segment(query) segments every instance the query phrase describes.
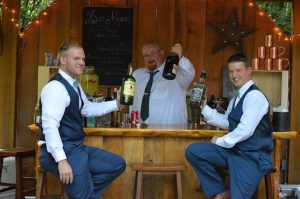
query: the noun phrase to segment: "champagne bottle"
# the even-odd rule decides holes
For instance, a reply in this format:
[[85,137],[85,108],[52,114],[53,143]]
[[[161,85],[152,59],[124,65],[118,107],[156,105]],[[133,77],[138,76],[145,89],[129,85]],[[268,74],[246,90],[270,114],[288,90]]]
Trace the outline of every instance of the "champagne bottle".
[[176,76],[177,69],[179,61],[179,57],[177,53],[173,52],[169,52],[171,53],[167,56],[165,63],[164,69],[162,75],[165,79],[172,80],[174,80]]
[[200,107],[201,104],[204,98],[205,93],[206,91],[206,87],[205,83],[206,79],[206,72],[202,70],[199,81],[194,83],[191,94],[190,100],[190,104],[191,106]]
[[135,90],[135,84],[136,80],[135,79],[132,75],[132,64],[129,64],[128,70],[128,74],[127,75],[122,81],[120,97],[120,103],[123,105],[132,105],[133,103],[134,96]]
[[40,115],[41,117],[40,113],[40,109],[39,104],[38,102],[35,106],[34,115],[34,123],[37,125],[39,125],[40,121]]

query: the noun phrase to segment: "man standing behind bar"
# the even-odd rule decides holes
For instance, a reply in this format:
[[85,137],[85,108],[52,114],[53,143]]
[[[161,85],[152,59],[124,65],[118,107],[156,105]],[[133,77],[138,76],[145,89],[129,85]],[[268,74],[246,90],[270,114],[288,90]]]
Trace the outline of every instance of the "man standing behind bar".
[[[140,112],[139,122],[142,123],[144,122],[150,124],[187,124],[186,92],[195,75],[195,71],[193,65],[187,58],[183,56],[181,45],[177,43],[172,47],[171,51],[177,53],[179,56],[179,65],[177,71],[175,80],[168,80],[163,78],[162,75],[164,68],[165,57],[164,52],[157,43],[148,43],[143,46],[142,50],[145,66],[144,68],[140,68],[134,71],[133,75],[136,80],[136,86],[134,100],[131,110]],[[143,103],[143,99],[144,95],[149,95],[149,102],[146,106],[146,113],[141,109],[145,108],[145,103]],[[145,93],[145,88],[151,78],[153,81],[149,93]]]
[[[248,60],[243,54],[235,54],[228,59],[228,68],[230,80],[237,90],[236,95],[230,102],[227,110],[225,114],[221,114],[207,106],[205,101],[203,104],[202,114],[206,117],[208,123],[230,131],[226,135],[219,137],[213,137],[210,143],[199,143],[191,144],[186,150],[186,157],[195,171],[200,181],[206,197],[214,197],[214,199],[250,199],[254,193],[261,179],[269,172],[272,167],[272,160],[271,153],[273,150],[272,131],[269,114],[269,104],[267,99],[261,91],[257,87],[251,79],[252,70]],[[225,185],[215,168],[224,168],[229,170],[230,178],[230,192],[226,190]]]
[[100,103],[95,103],[89,102],[82,89],[75,79],[82,74],[85,64],[85,55],[82,47],[76,43],[66,43],[60,48],[59,53],[60,68],[58,72],[43,89],[41,93],[41,113],[40,134],[41,138],[39,142],[41,146],[40,161],[41,167],[60,179],[64,186],[64,188],[72,199],[99,199],[109,184],[125,170],[125,161],[120,157],[116,155],[98,148],[90,147],[83,144],[85,135],[83,131],[82,116],[92,117],[102,115],[118,109],[117,101],[112,101]]

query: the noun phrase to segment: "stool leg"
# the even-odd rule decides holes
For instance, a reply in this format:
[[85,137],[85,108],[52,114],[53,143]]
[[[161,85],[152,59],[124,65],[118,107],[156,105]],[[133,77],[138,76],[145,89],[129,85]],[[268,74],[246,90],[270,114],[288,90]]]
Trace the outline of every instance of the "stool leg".
[[266,199],[271,199],[273,198],[272,187],[272,181],[271,176],[272,174],[270,173],[266,175],[265,176],[265,183],[266,195]]
[[137,177],[136,190],[136,194],[135,199],[140,199],[141,197],[142,182],[143,176],[143,172],[139,171],[137,173]]
[[176,172],[176,177],[177,191],[177,199],[182,199],[182,189],[181,176],[181,172]]
[[36,188],[36,193],[35,198],[38,199],[42,199],[43,197],[43,191],[44,185],[46,174],[46,172],[44,172],[40,171],[38,174],[38,176]]
[[22,193],[23,185],[22,167],[22,157],[15,156],[17,157],[15,157],[16,169],[16,199],[22,199],[24,198]]
[[63,199],[69,199],[69,197],[66,191],[64,189],[63,191]]

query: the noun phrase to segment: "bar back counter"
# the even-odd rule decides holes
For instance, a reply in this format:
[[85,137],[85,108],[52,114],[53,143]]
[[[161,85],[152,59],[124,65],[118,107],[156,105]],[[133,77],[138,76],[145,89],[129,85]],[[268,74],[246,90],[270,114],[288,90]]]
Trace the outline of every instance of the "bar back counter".
[[[135,172],[131,171],[130,167],[130,163],[182,163],[187,166],[187,170],[182,173],[182,186],[184,199],[199,198],[204,198],[203,193],[196,190],[200,185],[195,174],[185,158],[184,152],[187,146],[192,143],[199,142],[209,142],[213,136],[219,136],[224,135],[227,131],[220,130],[208,125],[202,125],[197,129],[186,126],[149,126],[146,128],[84,128],[86,135],[85,144],[96,147],[102,148],[122,156],[127,161],[127,167],[124,173],[110,185],[103,198],[104,199],[132,199],[134,194]],[[172,176],[154,176],[150,175],[144,177],[143,186],[143,199],[171,199],[175,198],[174,182]],[[287,131],[283,132],[274,132],[273,135],[275,147],[273,155],[273,167],[277,169],[277,172],[272,174],[272,180],[275,186],[271,188],[275,199],[279,198],[280,167],[281,151],[281,144],[282,140],[288,140],[296,138],[298,132],[292,131]],[[259,198],[265,198],[265,193],[263,183],[261,183],[259,190]],[[35,135],[38,131],[38,127],[30,124],[29,128]]]

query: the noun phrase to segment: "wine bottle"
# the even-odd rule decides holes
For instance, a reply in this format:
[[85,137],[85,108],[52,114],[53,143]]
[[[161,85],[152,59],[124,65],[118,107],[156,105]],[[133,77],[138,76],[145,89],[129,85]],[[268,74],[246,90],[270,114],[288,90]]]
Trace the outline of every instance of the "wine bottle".
[[206,91],[206,87],[205,83],[206,79],[206,72],[202,70],[199,81],[194,83],[191,94],[190,99],[190,104],[191,106],[200,107],[201,104],[204,98],[205,93]]
[[165,79],[172,80],[174,80],[176,76],[177,68],[178,68],[179,58],[178,54],[174,52],[170,52],[170,53],[167,57],[165,62],[164,69],[162,75]]
[[120,97],[120,103],[123,105],[132,105],[133,103],[134,96],[135,90],[135,84],[136,80],[135,79],[132,75],[132,64],[129,64],[128,70],[128,74],[127,75],[122,81]]

